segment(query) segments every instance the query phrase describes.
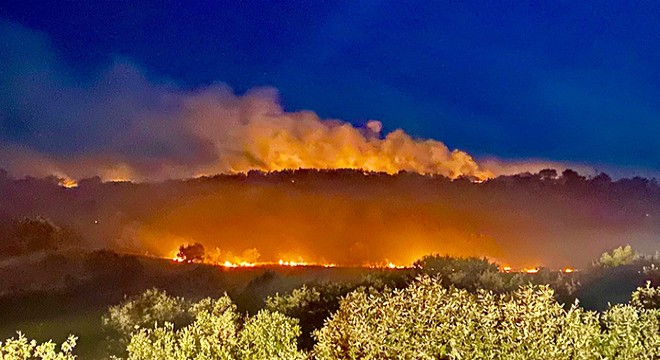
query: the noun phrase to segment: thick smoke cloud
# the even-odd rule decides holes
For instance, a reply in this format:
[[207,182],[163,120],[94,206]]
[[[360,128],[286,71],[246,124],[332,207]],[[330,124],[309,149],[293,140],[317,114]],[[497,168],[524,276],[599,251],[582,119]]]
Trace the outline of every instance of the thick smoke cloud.
[[313,111],[286,112],[279,103],[277,91],[271,88],[254,89],[238,96],[227,86],[219,84],[196,90],[184,90],[170,83],[148,79],[139,68],[122,59],[115,59],[109,70],[95,78],[82,80],[70,74],[42,35],[16,25],[0,24],[3,41],[0,50],[0,62],[6,65],[0,76],[0,89],[4,95],[0,101],[0,150],[0,166],[15,176],[56,176],[75,179],[98,176],[106,180],[156,180],[245,171],[256,169],[269,171],[293,168],[354,168],[392,173],[402,170],[445,175],[454,178],[464,175],[482,179],[492,175],[465,152],[450,149],[439,141],[414,139],[400,129],[383,135],[381,123],[372,119],[361,129],[342,121],[320,119]]

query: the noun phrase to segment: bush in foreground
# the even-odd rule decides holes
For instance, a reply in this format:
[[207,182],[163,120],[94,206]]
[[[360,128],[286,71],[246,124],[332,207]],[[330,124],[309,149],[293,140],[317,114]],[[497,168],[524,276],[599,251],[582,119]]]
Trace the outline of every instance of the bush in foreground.
[[17,338],[11,338],[4,341],[6,342],[0,342],[0,359],[7,360],[30,360],[34,359],[47,360],[73,360],[77,357],[73,353],[76,343],[77,338],[71,335],[65,342],[61,344],[59,352],[57,349],[57,345],[51,341],[39,344],[34,340],[28,340],[20,331]]
[[127,348],[129,360],[163,359],[268,359],[303,359],[306,355],[298,350],[296,344],[300,331],[297,320],[278,313],[263,310],[253,317],[247,319],[241,327],[235,305],[225,296],[217,300],[209,301],[199,307],[194,322],[184,328],[176,329],[170,322],[161,327],[155,327],[151,329],[143,329],[133,334]]
[[473,294],[463,289],[443,288],[439,282],[428,277],[423,277],[405,289],[376,294],[357,291],[350,294],[342,301],[339,311],[316,334],[318,341],[314,351],[318,359],[578,359],[657,359],[660,355],[660,331],[658,311],[623,305],[612,307],[600,317],[596,312],[586,311],[575,305],[566,311],[554,298],[553,290],[546,286],[526,286],[510,294],[499,295],[483,290]]
[[110,307],[107,314],[102,319],[104,328],[119,335],[120,338],[128,339],[133,332],[140,328],[150,328],[159,323],[162,324],[166,322],[175,323],[189,322],[192,318],[189,314],[188,309],[190,305],[186,300],[180,297],[174,297],[169,295],[164,291],[156,289],[149,289],[143,293],[120,304]]

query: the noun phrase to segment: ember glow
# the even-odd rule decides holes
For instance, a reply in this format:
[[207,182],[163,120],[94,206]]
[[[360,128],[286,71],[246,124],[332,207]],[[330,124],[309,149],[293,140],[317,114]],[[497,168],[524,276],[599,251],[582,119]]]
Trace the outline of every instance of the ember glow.
[[[296,258],[300,260],[288,260],[280,259],[277,261],[257,261],[253,262],[243,261],[238,261],[234,262],[230,261],[213,261],[207,258],[203,263],[228,268],[240,268],[263,267],[271,267],[275,266],[288,267],[319,267],[332,268],[340,266],[336,263],[322,262],[311,262],[303,260],[299,257]],[[402,265],[387,261],[380,263],[365,263],[358,267],[380,269],[403,269],[408,268],[411,266]],[[171,261],[177,263],[191,263],[180,256],[175,256],[171,257]],[[196,261],[192,261],[194,264]],[[349,266],[354,267],[354,265]]]
[[65,188],[73,188],[78,187],[78,183],[75,180],[67,178],[62,178],[58,183],[58,185]]

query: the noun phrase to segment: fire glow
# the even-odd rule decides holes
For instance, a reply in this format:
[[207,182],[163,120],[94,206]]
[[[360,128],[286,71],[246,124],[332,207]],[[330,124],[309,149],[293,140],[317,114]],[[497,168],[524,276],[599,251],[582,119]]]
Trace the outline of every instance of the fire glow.
[[[338,265],[334,263],[310,262],[301,260],[295,261],[288,261],[280,259],[276,262],[271,262],[267,261],[263,262],[249,262],[245,261],[235,262],[228,261],[220,262],[198,261],[189,261],[180,257],[176,256],[171,258],[171,261],[177,263],[201,263],[228,268],[242,268],[265,267],[272,267],[276,266],[287,267],[318,267],[331,268],[338,267]],[[383,262],[385,263],[373,264],[365,264],[359,267],[369,268],[394,269],[404,269],[409,268],[409,266],[401,265],[390,262]]]
[[65,188],[74,188],[78,187],[78,182],[72,179],[67,178],[63,178],[59,180],[58,185]]
[[[335,263],[313,262],[304,261],[299,257],[297,261],[280,259],[276,262],[272,261],[257,262],[241,261],[231,262],[233,261],[220,261],[216,262],[210,261],[188,261],[185,259],[177,256],[173,256],[170,261],[177,263],[200,263],[227,268],[244,268],[267,267],[322,267],[326,268],[345,267],[358,267],[374,269],[409,269],[413,266],[397,264],[387,260],[379,263],[366,263],[359,266],[339,265]],[[509,266],[501,266],[498,270],[502,273],[524,273],[533,275],[539,273],[540,269],[539,267],[524,268],[520,269],[515,269]],[[577,270],[568,266],[557,271],[567,274],[573,273]]]

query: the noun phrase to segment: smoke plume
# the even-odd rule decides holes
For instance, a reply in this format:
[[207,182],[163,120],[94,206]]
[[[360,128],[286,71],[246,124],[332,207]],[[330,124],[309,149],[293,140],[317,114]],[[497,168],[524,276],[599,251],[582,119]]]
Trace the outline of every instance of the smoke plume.
[[5,95],[0,102],[1,127],[0,166],[16,176],[55,176],[77,179],[98,176],[106,180],[154,180],[192,177],[209,174],[243,172],[254,169],[266,171],[303,168],[331,169],[348,168],[393,173],[403,170],[428,174],[441,174],[452,178],[467,176],[483,179],[491,175],[466,152],[450,149],[439,141],[415,139],[400,129],[383,135],[381,122],[370,120],[363,129],[339,120],[326,120],[309,111],[286,112],[279,103],[277,90],[270,88],[258,88],[239,95],[222,83],[195,90],[184,90],[170,83],[147,80],[142,71],[125,59],[115,59],[111,67],[96,78],[82,80],[70,75],[42,35],[13,24],[0,24],[0,32],[5,40],[1,45],[0,61],[7,66],[0,76],[0,88]]

